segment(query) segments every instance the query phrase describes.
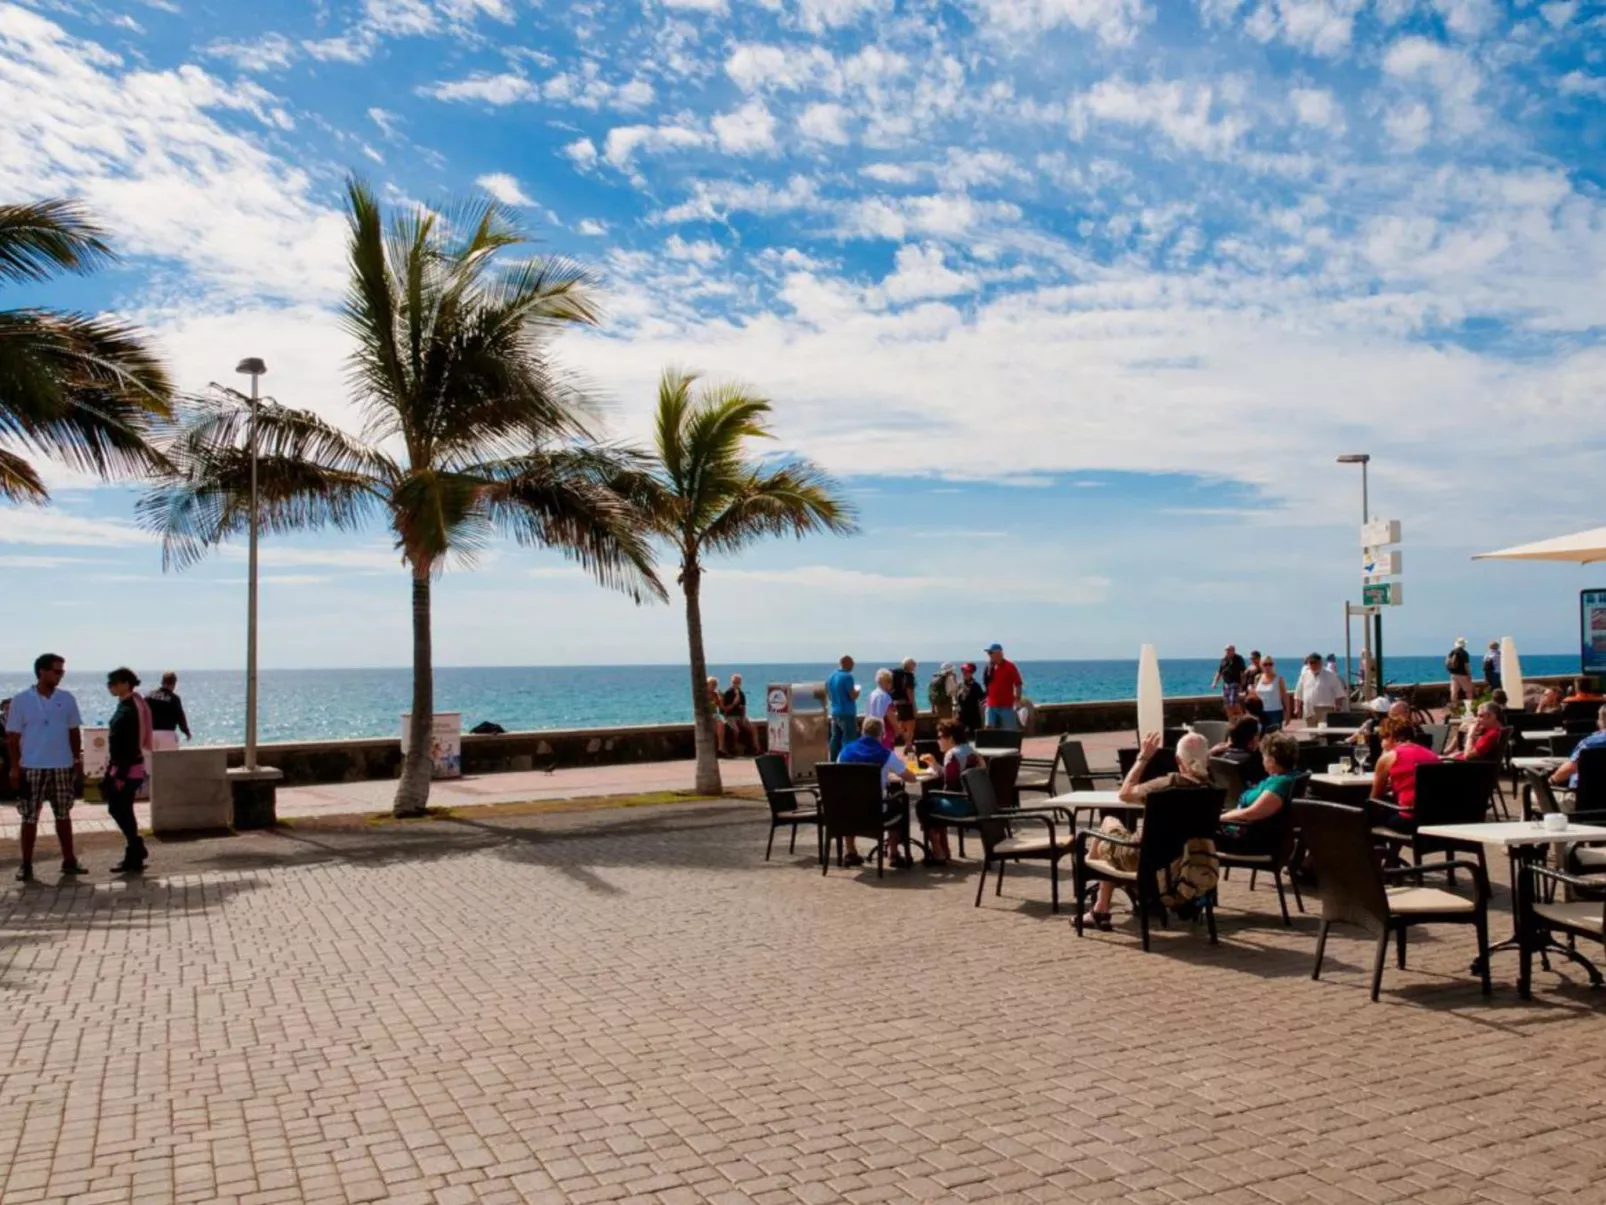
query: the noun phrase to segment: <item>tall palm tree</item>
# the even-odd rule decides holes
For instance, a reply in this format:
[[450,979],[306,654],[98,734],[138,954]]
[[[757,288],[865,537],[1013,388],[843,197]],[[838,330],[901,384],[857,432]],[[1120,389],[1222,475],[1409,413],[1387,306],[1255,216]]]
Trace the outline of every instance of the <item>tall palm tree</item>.
[[[368,187],[354,179],[347,184],[350,278],[342,314],[354,344],[348,376],[367,423],[361,438],[338,429],[310,412],[266,402],[257,419],[260,525],[266,532],[355,527],[377,517],[386,522],[411,583],[413,681],[409,744],[393,809],[397,816],[421,815],[428,803],[433,703],[431,585],[449,561],[470,561],[493,533],[560,550],[600,580],[637,598],[665,595],[652,570],[650,536],[614,483],[640,463],[634,454],[593,440],[585,400],[552,369],[546,346],[555,329],[596,320],[587,276],[562,260],[532,260],[502,267],[495,256],[522,241],[493,202],[475,202],[444,216],[423,208],[405,209],[386,220]],[[250,404],[236,392],[226,391],[187,404],[170,451],[174,472],[141,502],[141,517],[163,535],[166,561],[183,566],[249,525]]]
[[802,536],[822,530],[847,535],[857,531],[855,509],[839,496],[836,484],[810,461],[799,459],[770,462],[746,458],[747,441],[773,438],[768,423],[772,408],[769,402],[739,386],[705,387],[694,397],[695,375],[666,370],[660,378],[652,470],[633,487],[639,504],[655,531],[680,556],[679,582],[685,597],[692,695],[695,718],[696,792],[719,795],[722,786],[706,684],[706,660],[701,612],[701,593],[705,554],[731,554],[765,536]]
[[[152,420],[169,414],[173,388],[163,367],[135,328],[108,317],[26,308],[0,311],[0,445],[0,474],[0,497],[15,502],[46,503],[49,491],[23,452],[32,451],[102,477],[149,470],[157,461],[150,443]],[[0,206],[0,284],[44,281],[60,273],[88,273],[114,259],[104,235],[78,204],[63,199]]]

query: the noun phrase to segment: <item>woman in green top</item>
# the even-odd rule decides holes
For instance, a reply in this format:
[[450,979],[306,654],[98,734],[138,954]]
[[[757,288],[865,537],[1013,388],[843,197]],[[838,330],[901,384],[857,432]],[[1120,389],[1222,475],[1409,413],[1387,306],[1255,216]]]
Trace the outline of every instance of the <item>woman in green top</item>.
[[1276,733],[1262,738],[1261,751],[1267,777],[1244,791],[1236,806],[1220,816],[1221,828],[1216,840],[1218,852],[1252,856],[1274,854],[1279,846],[1282,828],[1277,818],[1291,802],[1296,781],[1294,770],[1297,764],[1298,749],[1294,738],[1282,733]]

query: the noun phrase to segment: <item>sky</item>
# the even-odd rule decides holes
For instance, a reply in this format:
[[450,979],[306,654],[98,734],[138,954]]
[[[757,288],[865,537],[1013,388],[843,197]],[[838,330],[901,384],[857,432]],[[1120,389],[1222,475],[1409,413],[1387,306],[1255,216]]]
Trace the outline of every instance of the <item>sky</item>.
[[[539,253],[574,257],[601,278],[606,322],[552,346],[606,408],[612,435],[644,439],[657,373],[669,364],[749,386],[775,402],[776,448],[823,464],[861,512],[861,535],[768,543],[711,568],[704,607],[712,659],[807,660],[868,646],[957,658],[996,638],[1022,657],[1126,657],[1150,641],[1166,656],[1212,655],[1227,641],[1292,652],[1341,646],[1343,603],[1360,592],[1360,478],[1336,454],[1370,452],[1372,514],[1402,521],[1405,601],[1386,616],[1392,649],[1420,653],[1509,634],[1537,653],[1576,648],[1578,589],[1606,585],[1606,569],[1471,561],[1473,552],[1596,526],[1606,371],[1606,4],[1579,0],[622,0],[253,0],[0,0],[0,201],[80,196],[112,233],[122,262],[92,278],[0,292],[0,306],[45,304],[116,313],[144,325],[185,389],[232,383],[240,357],[266,360],[265,392],[352,426],[359,421],[344,387],[342,180],[355,171],[398,207],[488,194],[508,207]],[[53,472],[50,509],[0,509],[0,665],[21,666],[47,646],[82,664],[242,665],[245,554],[230,546],[184,574],[163,573],[158,546],[132,523],[134,491]],[[444,576],[436,593],[436,659],[443,664],[668,663],[685,653],[681,609],[606,594],[556,557],[505,545]],[[405,665],[409,655],[408,580],[382,530],[352,536],[275,538],[263,546],[263,665]]]

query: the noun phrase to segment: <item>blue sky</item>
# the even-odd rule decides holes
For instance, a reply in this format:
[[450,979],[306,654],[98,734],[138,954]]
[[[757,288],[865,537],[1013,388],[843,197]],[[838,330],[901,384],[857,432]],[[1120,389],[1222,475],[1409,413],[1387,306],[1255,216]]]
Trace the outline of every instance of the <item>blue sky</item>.
[[[681,0],[569,5],[512,0],[0,1],[0,200],[77,194],[114,230],[124,264],[92,278],[0,301],[118,310],[148,325],[185,387],[225,379],[240,356],[263,356],[276,397],[354,423],[342,384],[340,180],[355,169],[398,205],[490,192],[546,250],[579,258],[605,280],[606,324],[555,349],[608,402],[616,434],[641,437],[657,370],[669,363],[748,383],[775,399],[780,447],[811,455],[840,477],[864,514],[863,536],[764,546],[713,573],[707,606],[712,657],[814,658],[865,645],[943,658],[997,637],[1025,656],[1127,656],[1144,640],[1175,656],[1210,654],[1226,640],[1288,650],[1341,644],[1340,607],[1358,588],[1358,481],[1333,455],[1371,451],[1374,511],[1403,520],[1408,604],[1389,615],[1391,647],[1416,652],[1509,633],[1537,652],[1573,647],[1577,589],[1606,581],[1597,570],[1471,563],[1471,552],[1597,525],[1606,321],[1606,6],[1481,0]],[[232,549],[177,577],[130,522],[132,493],[57,474],[53,509],[0,512],[0,623],[8,666],[49,645],[87,664],[239,665],[244,557]],[[557,560],[504,546],[440,586],[436,648],[443,664],[675,661],[685,645],[677,607],[641,609],[592,587]],[[403,664],[407,657],[406,583],[381,531],[362,538],[275,540],[265,551],[264,664]]]

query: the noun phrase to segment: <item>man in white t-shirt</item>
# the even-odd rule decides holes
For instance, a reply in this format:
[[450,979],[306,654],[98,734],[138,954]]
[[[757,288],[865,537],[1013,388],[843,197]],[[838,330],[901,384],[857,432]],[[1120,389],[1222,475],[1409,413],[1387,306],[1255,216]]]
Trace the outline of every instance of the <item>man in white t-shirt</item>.
[[1326,720],[1331,713],[1344,707],[1347,702],[1347,693],[1339,675],[1324,666],[1320,654],[1312,653],[1307,658],[1294,692],[1301,714],[1308,728],[1318,725]]

